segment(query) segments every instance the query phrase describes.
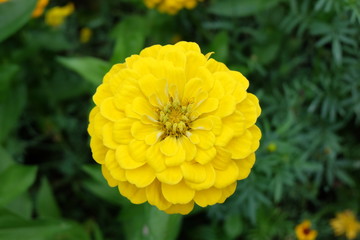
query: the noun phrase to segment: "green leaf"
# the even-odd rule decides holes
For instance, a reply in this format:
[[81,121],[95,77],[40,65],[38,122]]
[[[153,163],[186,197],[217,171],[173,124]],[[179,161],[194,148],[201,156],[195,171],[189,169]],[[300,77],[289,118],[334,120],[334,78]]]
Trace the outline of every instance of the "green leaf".
[[25,219],[31,219],[32,215],[33,207],[33,202],[29,194],[30,193],[25,192],[18,197],[14,199],[8,204],[7,203],[6,209],[10,210],[11,212],[16,214],[19,216],[20,216]]
[[8,211],[4,210],[0,210],[0,239],[13,240],[25,239],[28,240],[47,240],[52,239],[75,240],[90,240],[89,236],[86,232],[83,227],[76,223],[69,221],[47,220],[49,221],[36,220],[28,221],[30,220],[25,220]]
[[24,192],[32,185],[34,181],[36,176],[37,168],[33,166],[12,165],[0,174],[0,206],[3,206],[11,201]]
[[222,0],[220,1],[215,1],[211,4],[209,8],[208,7],[209,12],[220,16],[233,17],[243,17],[250,16],[275,6],[275,5],[279,3],[284,0],[227,0]]
[[2,99],[2,97],[10,87],[11,83],[13,80],[16,74],[19,70],[20,69],[18,65],[12,64],[4,64],[0,66],[0,103]]
[[104,76],[109,70],[111,66],[109,63],[103,60],[97,58],[91,57],[73,57],[69,58],[65,57],[58,57],[57,59],[61,64],[77,73],[86,80],[97,86],[101,84]]
[[123,223],[123,230],[127,240],[173,240],[177,238],[180,229],[182,216],[178,214],[174,214],[170,215],[164,212],[159,210],[155,207],[148,204],[143,204],[141,205],[131,205],[123,210],[121,213],[121,219]]
[[238,215],[229,215],[225,220],[224,225],[224,229],[226,234],[231,238],[235,238],[239,236],[242,233],[243,227],[241,219],[242,218]]
[[31,17],[32,11],[34,10],[37,0],[11,0],[7,2],[0,4],[0,14],[1,18],[0,23],[0,42],[10,36],[23,26]]
[[337,64],[341,64],[342,60],[342,50],[340,41],[337,38],[333,40],[332,45],[332,51],[335,61]]
[[229,47],[229,37],[227,33],[228,32],[222,31],[215,36],[210,45],[209,50],[210,52],[214,52],[215,53],[211,56],[218,61],[222,62],[226,62],[226,61],[228,57]]
[[0,168],[0,176],[2,172],[10,166],[14,164],[15,163],[11,156],[10,155],[4,148],[0,146],[0,163],[1,161]]
[[84,187],[98,197],[116,205],[130,205],[130,202],[122,196],[120,194],[117,188],[112,188],[108,185],[106,181],[102,175],[100,165],[88,164],[90,165],[85,165],[82,167],[83,171],[84,171],[91,176],[91,179],[87,179],[82,182],[82,186]]
[[60,210],[57,203],[48,180],[44,177],[41,182],[41,185],[39,191],[37,195],[36,208],[37,213],[39,217],[48,218],[59,218],[61,214],[60,215]]
[[111,59],[111,63],[120,63],[125,61],[125,59],[133,54],[137,54],[144,48],[145,38],[147,34],[147,30],[145,18],[140,16],[131,16],[121,21],[118,25],[116,25],[111,35],[115,40],[115,46],[113,56]]
[[6,91],[0,100],[0,144],[6,139],[8,135],[11,131],[17,125],[17,121],[20,116],[25,105],[26,95],[26,91],[25,86],[21,85],[14,88],[9,91]]

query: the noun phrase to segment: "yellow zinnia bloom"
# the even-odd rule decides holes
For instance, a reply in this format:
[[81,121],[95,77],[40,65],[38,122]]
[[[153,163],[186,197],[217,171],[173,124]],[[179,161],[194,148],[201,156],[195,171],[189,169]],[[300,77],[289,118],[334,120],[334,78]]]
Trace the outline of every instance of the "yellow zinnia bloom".
[[345,235],[346,235],[347,239],[355,239],[358,234],[360,231],[360,222],[357,221],[355,216],[351,211],[347,210],[339,213],[337,213],[335,218],[330,220],[330,224],[336,236]]
[[306,220],[296,226],[295,230],[296,236],[298,240],[315,240],[318,234],[316,230],[311,229],[311,222],[308,220]]
[[37,4],[32,14],[32,17],[35,18],[40,17],[43,13],[45,8],[48,4],[49,0],[38,0],[37,3]]
[[50,9],[46,12],[45,21],[46,24],[50,26],[56,27],[60,25],[64,22],[66,18],[74,12],[74,5],[73,3],[69,3],[63,7],[54,7]]
[[204,0],[144,0],[145,4],[148,8],[157,8],[160,12],[167,13],[173,15],[175,14],[180,10],[184,8],[191,9],[195,8],[198,2]]
[[147,202],[168,213],[188,214],[193,208],[194,203],[202,207],[224,202],[235,191],[237,180],[247,178],[255,161],[255,152],[258,148],[261,133],[255,123],[261,111],[257,97],[246,91],[249,85],[248,80],[239,72],[229,70],[225,65],[210,58],[211,54],[203,55],[197,43],[179,42],[174,45],[155,45],[142,50],[139,55],[133,55],[125,60],[125,63],[114,65],[104,78],[102,84],[98,87],[93,99],[96,105],[90,113],[88,131],[91,137],[90,144],[95,161],[102,165],[102,172],[110,186],[118,186],[120,193],[135,204]]
[[80,32],[80,41],[81,43],[85,43],[89,42],[89,41],[91,38],[92,34],[92,30],[90,28],[86,27],[85,27],[81,29]]

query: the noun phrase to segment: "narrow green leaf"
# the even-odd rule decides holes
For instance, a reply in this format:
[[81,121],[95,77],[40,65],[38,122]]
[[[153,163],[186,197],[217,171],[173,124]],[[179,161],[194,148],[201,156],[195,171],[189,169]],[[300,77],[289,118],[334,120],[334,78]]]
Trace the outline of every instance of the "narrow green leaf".
[[332,51],[335,61],[337,64],[341,64],[342,60],[342,50],[340,41],[337,38],[333,40],[332,45]]
[[59,218],[61,214],[60,215],[60,210],[57,203],[48,180],[44,177],[41,182],[41,185],[39,191],[37,195],[36,208],[37,213],[39,217],[48,218]]
[[32,12],[35,7],[37,0],[11,0],[7,2],[0,4],[0,14],[1,18],[0,25],[0,42],[10,36],[14,33],[26,23],[31,17]]
[[110,70],[111,65],[107,62],[103,60],[97,58],[91,57],[73,57],[69,58],[65,57],[58,57],[57,59],[61,64],[77,73],[86,80],[97,86],[100,85],[105,74],[107,72]]
[[11,83],[13,80],[16,74],[19,70],[21,68],[17,65],[13,64],[2,64],[4,65],[0,65],[0,103],[5,93],[10,87]]
[[20,116],[25,105],[26,99],[26,90],[23,85],[19,85],[10,91],[6,91],[0,100],[0,144],[6,139],[8,135],[13,129],[17,125],[17,121]]
[[10,155],[4,148],[0,146],[0,163],[1,161],[0,168],[0,176],[2,172],[10,166],[14,164],[15,163],[11,156]]
[[0,174],[0,206],[3,206],[11,201],[24,192],[32,185],[34,181],[36,176],[37,168],[33,166],[12,165]]

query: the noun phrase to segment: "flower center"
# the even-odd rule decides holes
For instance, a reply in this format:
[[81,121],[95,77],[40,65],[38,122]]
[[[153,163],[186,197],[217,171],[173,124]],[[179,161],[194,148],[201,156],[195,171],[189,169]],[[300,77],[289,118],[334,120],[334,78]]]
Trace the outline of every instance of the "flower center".
[[159,109],[159,122],[164,133],[163,138],[170,136],[179,137],[183,135],[190,129],[189,125],[191,121],[190,118],[190,112],[191,104],[182,105],[178,99],[173,100],[171,97],[169,103],[161,109]]
[[307,235],[309,234],[311,230],[308,228],[304,228],[303,231],[304,234]]

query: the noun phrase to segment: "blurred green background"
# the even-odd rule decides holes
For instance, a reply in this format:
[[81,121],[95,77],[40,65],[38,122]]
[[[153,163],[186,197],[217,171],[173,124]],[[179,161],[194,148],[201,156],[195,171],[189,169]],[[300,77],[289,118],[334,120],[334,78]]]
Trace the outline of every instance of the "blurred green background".
[[[11,0],[0,5],[0,240],[38,240],[57,239],[61,240],[144,239],[166,240],[179,239],[201,240],[264,239],[296,239],[294,227],[305,219],[309,219],[319,234],[317,239],[347,239],[343,237],[335,237],[329,223],[338,211],[347,209],[360,214],[360,0],[205,0],[192,10],[183,10],[173,17],[147,8],[141,0],[74,0],[75,10],[58,26],[48,26],[44,20],[45,15],[31,19],[37,0]],[[200,45],[203,53],[216,52],[212,57],[227,64],[230,69],[242,72],[250,81],[250,91],[259,97],[263,112],[258,122],[263,134],[255,165],[249,177],[239,183],[235,194],[223,204],[196,210],[188,216],[167,215],[146,204],[133,205],[106,184],[96,163],[92,160],[87,132],[88,114],[93,105],[91,97],[112,64],[122,62],[127,57],[150,45],[174,43],[179,40],[194,41]],[[50,0],[44,14],[55,6],[63,6],[69,2],[65,0]]]

